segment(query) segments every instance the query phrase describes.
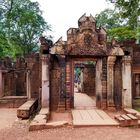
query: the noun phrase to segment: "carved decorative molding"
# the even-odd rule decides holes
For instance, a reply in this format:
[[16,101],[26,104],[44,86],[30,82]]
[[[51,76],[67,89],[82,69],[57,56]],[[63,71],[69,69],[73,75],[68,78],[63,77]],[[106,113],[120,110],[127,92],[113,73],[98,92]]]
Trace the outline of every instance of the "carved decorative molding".
[[[67,54],[70,55],[90,55],[101,56],[105,56],[106,55],[106,51],[103,49],[104,48],[98,45],[94,45],[89,47],[85,46],[78,46],[75,45],[70,47],[71,49],[66,51]],[[89,46],[89,41],[88,44]]]
[[122,60],[122,62],[126,64],[129,64],[133,61],[132,60],[131,56],[124,56]]

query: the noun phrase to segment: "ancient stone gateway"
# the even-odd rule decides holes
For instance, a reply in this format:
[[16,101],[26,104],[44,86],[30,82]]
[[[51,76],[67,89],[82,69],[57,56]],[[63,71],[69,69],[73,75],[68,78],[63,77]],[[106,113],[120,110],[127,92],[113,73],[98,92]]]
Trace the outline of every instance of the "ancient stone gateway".
[[[48,55],[42,54],[42,57],[46,57],[45,61],[46,63],[42,68],[42,75],[45,72],[49,71],[50,73],[48,81],[50,82],[48,89],[42,90],[43,94],[42,93],[42,98],[48,93],[47,90],[50,91],[50,95],[46,96],[46,100],[42,99],[44,105],[44,100],[47,104],[49,102],[50,109],[60,111],[68,110],[74,107],[74,69],[76,62],[93,61],[96,63],[95,68],[95,83],[96,107],[104,109],[115,110],[116,108],[127,107],[132,107],[132,97],[131,91],[132,93],[131,84],[131,55],[126,55],[122,48],[113,39],[112,43],[107,43],[107,34],[103,26],[98,29],[96,27],[96,22],[93,16],[91,14],[88,18],[85,14],[78,20],[78,28],[72,28],[68,29],[67,34],[67,41],[63,41],[61,37],[50,49],[50,53]],[[44,79],[45,75],[44,77],[43,75],[42,80]],[[46,68],[50,68],[47,71]],[[47,77],[45,80],[47,81]],[[41,60],[44,61],[44,59]]]
[[[47,40],[43,37],[40,38],[41,46],[39,54],[26,55],[23,57],[17,57],[17,62],[13,65],[9,58],[1,59],[0,62],[0,106],[1,108],[2,100],[6,100],[10,101],[9,106],[12,107],[18,107],[25,102],[30,99],[34,98],[38,99],[39,108],[43,108],[46,107],[54,111],[62,111],[69,110],[74,107],[74,96],[75,68],[77,67],[81,69],[81,75],[80,90],[90,95],[90,93],[95,96],[96,100],[96,107],[103,109],[113,110],[128,107],[136,106],[140,106],[140,50],[139,48],[140,46],[135,44],[135,40],[129,40],[119,43],[114,40],[110,43],[107,42],[107,33],[103,27],[97,28],[95,19],[92,15],[88,16],[84,15],[78,20],[78,28],[72,28],[68,29],[67,34],[67,41],[63,41],[61,37],[54,45],[51,41]],[[12,101],[13,104],[11,106],[11,99]],[[86,63],[91,62],[93,63]]]

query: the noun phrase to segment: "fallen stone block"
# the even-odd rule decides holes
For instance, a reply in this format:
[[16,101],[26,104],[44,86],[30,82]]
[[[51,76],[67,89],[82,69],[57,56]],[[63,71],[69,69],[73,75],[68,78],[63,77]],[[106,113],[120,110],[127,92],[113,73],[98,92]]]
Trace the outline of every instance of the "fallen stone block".
[[17,109],[17,116],[18,118],[27,119],[32,115],[37,108],[38,105],[37,100],[38,99],[31,99],[29,100],[22,105]]
[[67,121],[57,121],[55,122],[46,123],[47,128],[57,128],[55,127],[59,128],[57,127],[62,127],[69,124],[68,123]]
[[59,121],[47,123],[35,122],[34,121],[30,124],[29,129],[29,131],[41,130],[45,129],[58,128],[62,127],[68,124],[68,122],[66,121]]

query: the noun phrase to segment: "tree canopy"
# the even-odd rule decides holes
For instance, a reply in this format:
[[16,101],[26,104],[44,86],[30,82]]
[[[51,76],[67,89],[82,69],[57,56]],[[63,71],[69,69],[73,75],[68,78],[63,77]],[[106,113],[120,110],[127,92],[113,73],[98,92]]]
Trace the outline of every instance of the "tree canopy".
[[110,41],[114,38],[119,41],[121,41],[131,38],[136,38],[137,36],[137,31],[132,28],[128,23],[126,19],[122,18],[122,17],[119,11],[117,11],[110,9],[106,9],[100,13],[96,15],[97,25],[98,28],[100,25],[103,26],[106,30],[108,34],[108,40]]
[[114,3],[116,9],[119,10],[120,13],[122,18],[125,18],[128,22],[128,23],[132,28],[136,28],[137,26],[137,22],[138,18],[140,15],[140,0],[106,0],[109,1],[112,3]]
[[38,50],[38,46],[37,43],[40,36],[43,32],[49,30],[50,28],[42,16],[42,12],[39,7],[39,4],[36,2],[32,2],[29,0],[1,0],[0,3],[0,55],[3,56],[7,55],[10,56],[15,56],[17,53],[24,54],[37,51]]
[[120,17],[124,20],[126,24],[125,23],[125,28],[123,25],[122,29],[124,30],[121,30],[126,32],[127,29],[128,31],[129,37],[131,37],[136,38],[140,40],[140,0],[106,0],[112,3],[114,3],[115,7],[115,11],[119,13]]

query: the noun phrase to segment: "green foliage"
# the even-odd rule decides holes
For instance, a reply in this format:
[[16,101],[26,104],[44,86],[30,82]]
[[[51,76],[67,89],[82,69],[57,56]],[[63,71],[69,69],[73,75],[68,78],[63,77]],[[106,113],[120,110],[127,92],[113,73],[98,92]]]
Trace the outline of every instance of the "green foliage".
[[124,19],[126,22],[127,27],[125,27],[129,29],[128,31],[127,29],[128,35],[129,33],[128,37],[133,37],[138,39],[139,41],[140,39],[140,0],[106,0],[109,1],[112,3],[114,3],[116,11],[119,11],[120,14],[122,19]]
[[135,108],[136,111],[140,112],[140,108]]
[[[115,0],[114,3],[117,10],[119,10],[120,13],[122,17],[123,18],[127,19],[128,23],[133,29],[137,27],[137,20],[139,15],[140,17],[140,0]],[[110,1],[112,3],[114,2],[111,0],[107,0]]]
[[107,30],[109,31],[107,31],[109,35],[110,38],[108,39],[111,40],[114,38],[119,41],[121,41],[131,38],[136,38],[136,32],[129,27],[127,26],[121,26],[123,27],[118,27],[110,29]]
[[97,21],[96,26],[97,24],[97,27],[103,26],[105,29],[109,29],[119,27],[122,23],[123,22],[120,17],[119,13],[116,13],[114,10],[110,9],[105,9],[105,10],[100,12],[100,14],[97,14],[95,17]]
[[131,38],[135,38],[137,37],[137,33],[136,30],[133,29],[132,26],[129,25],[126,19],[123,19],[120,13],[110,9],[105,9],[105,10],[100,13],[101,14],[96,15],[97,25],[98,28],[101,24],[106,30],[108,35],[108,41],[110,41],[114,38],[119,41],[121,41]]
[[43,32],[49,30],[50,28],[43,18],[41,10],[39,8],[39,4],[36,2],[32,2],[29,0],[1,0],[0,3],[0,48],[1,52],[0,55],[3,56],[7,55],[11,56],[15,56],[17,52],[18,53],[23,54],[33,52],[38,50],[38,44],[37,46],[38,39]]

